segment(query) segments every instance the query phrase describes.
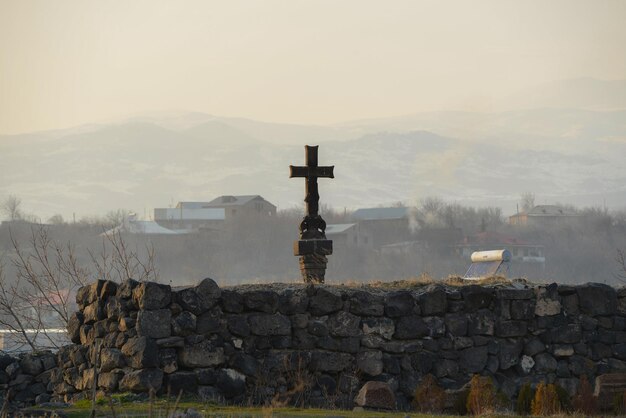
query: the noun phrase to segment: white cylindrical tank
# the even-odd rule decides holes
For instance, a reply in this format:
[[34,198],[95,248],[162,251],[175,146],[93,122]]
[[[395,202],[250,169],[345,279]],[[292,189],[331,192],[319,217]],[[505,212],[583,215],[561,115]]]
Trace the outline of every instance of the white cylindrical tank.
[[473,252],[471,255],[471,261],[474,263],[478,262],[501,261],[507,262],[511,260],[511,253],[505,249],[500,250],[496,250],[482,251]]

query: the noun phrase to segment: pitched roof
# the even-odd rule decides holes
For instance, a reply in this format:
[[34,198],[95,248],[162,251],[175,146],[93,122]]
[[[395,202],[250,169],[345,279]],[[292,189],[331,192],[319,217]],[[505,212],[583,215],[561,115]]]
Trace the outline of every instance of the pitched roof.
[[380,220],[399,219],[403,219],[408,218],[410,212],[410,208],[406,207],[389,207],[387,208],[365,208],[357,209],[352,215],[353,218],[359,220]]
[[328,224],[325,232],[327,235],[338,234],[345,232],[356,225],[356,224],[352,223],[350,224]]
[[218,197],[207,203],[205,203],[203,207],[213,207],[236,206],[241,206],[245,205],[251,201],[255,200],[259,200],[266,201],[262,196],[258,195],[246,195],[236,196],[224,195]]
[[209,202],[187,201],[185,202],[178,202],[176,208],[180,209],[181,207],[184,209],[200,209],[206,206]]
[[578,214],[569,209],[560,206],[554,205],[539,205],[532,208],[527,214],[529,216],[578,216]]
[[162,220],[225,220],[225,208],[188,208],[184,205],[184,209],[176,208],[154,208],[154,216],[157,221]]
[[143,221],[130,219],[126,219],[122,224],[104,232],[99,235],[109,235],[119,233],[142,234],[152,234],[171,235],[188,233],[188,231],[179,230],[179,231],[172,230],[165,228],[153,221]]
[[518,238],[505,235],[496,232],[490,231],[483,231],[470,236],[466,237],[462,244],[497,245],[518,245],[522,246],[527,245],[533,245],[528,242],[518,239]]

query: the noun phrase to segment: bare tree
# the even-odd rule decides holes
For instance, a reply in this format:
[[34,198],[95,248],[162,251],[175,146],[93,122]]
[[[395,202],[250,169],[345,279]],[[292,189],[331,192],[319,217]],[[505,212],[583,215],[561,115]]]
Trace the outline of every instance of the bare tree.
[[99,254],[89,251],[89,254],[96,272],[97,277],[109,280],[120,281],[131,279],[142,281],[159,281],[158,273],[155,267],[155,251],[153,246],[145,246],[145,254],[140,254],[139,249],[130,247],[123,237],[120,232],[114,231],[103,233],[103,240],[101,250]]
[[622,282],[626,283],[626,252],[618,248],[617,253],[616,260],[618,264],[618,271],[615,275],[616,279],[617,279]]
[[12,221],[18,220],[22,219],[23,215],[21,208],[21,204],[22,202],[20,198],[14,195],[9,195],[3,202],[1,206],[2,212]]
[[71,316],[75,309],[75,296],[77,289],[95,278],[119,281],[132,278],[138,280],[157,280],[158,276],[154,263],[155,256],[153,248],[147,248],[145,256],[129,246],[119,233],[111,235],[104,235],[101,254],[89,252],[93,265],[90,269],[79,262],[74,246],[70,243],[62,244],[50,238],[48,226],[31,227],[31,231],[27,244],[23,245],[11,234],[12,253],[8,258],[15,269],[15,277],[7,281],[4,266],[0,263],[0,326],[14,336],[17,343],[32,349],[57,347],[64,340],[59,337],[58,329],[65,330]]
[[63,216],[59,214],[56,214],[52,216],[46,221],[50,224],[55,225],[61,225],[65,223],[64,220]]
[[[56,347],[59,341],[57,332],[49,332],[49,328],[60,328],[65,327],[74,308],[73,299],[77,288],[85,284],[88,279],[88,271],[79,265],[73,248],[70,244],[63,246],[50,239],[47,228],[41,226],[32,228],[28,243],[27,250],[11,235],[13,255],[9,258],[15,269],[15,277],[10,282],[3,276],[0,285],[0,323],[4,328],[17,335],[16,340],[33,348],[43,347]],[[42,334],[42,339],[38,338]]]
[[105,215],[103,224],[104,226],[113,227],[117,226],[123,223],[126,218],[131,214],[131,211],[126,209],[119,209],[115,210],[111,210]]
[[534,193],[530,192],[525,192],[520,195],[522,210],[526,212],[530,211],[531,209],[535,207],[535,197]]

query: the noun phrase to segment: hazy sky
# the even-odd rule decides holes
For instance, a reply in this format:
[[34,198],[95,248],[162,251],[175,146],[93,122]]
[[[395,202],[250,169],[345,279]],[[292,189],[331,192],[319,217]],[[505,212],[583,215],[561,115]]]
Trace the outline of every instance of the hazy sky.
[[361,1],[170,1],[0,0],[0,134],[71,126],[146,111],[169,109],[195,110],[223,116],[239,116],[271,121],[306,123],[332,123],[356,118],[383,117],[425,110],[454,109],[489,109],[490,100],[538,83],[587,76],[612,80],[626,77],[626,1],[526,1]]

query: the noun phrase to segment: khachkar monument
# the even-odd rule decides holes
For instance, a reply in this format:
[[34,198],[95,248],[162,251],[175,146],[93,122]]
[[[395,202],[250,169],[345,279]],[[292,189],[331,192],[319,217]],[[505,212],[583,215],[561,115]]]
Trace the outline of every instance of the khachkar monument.
[[306,195],[304,200],[306,204],[306,214],[300,225],[300,239],[294,242],[294,255],[299,256],[300,269],[303,279],[306,283],[323,283],[327,264],[327,256],[332,254],[332,240],[328,240],[325,235],[326,223],[319,214],[319,198],[317,178],[334,178],[333,170],[335,166],[318,166],[318,146],[305,145],[306,166],[290,166],[290,178],[301,177],[306,179]]

